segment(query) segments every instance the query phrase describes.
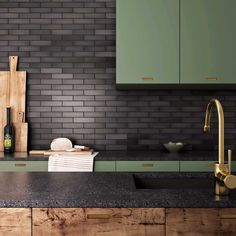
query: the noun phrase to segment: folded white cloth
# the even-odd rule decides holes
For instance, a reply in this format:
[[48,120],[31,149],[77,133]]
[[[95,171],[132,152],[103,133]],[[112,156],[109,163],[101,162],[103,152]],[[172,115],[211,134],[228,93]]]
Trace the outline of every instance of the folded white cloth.
[[97,152],[96,152],[91,155],[83,155],[77,156],[68,154],[66,155],[60,155],[56,154],[52,155],[49,157],[48,166],[48,171],[51,172],[93,172],[94,157],[99,153]]

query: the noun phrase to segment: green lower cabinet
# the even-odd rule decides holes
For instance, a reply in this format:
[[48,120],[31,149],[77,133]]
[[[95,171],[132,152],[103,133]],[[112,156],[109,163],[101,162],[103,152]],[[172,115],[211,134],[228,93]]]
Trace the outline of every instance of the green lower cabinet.
[[179,171],[179,161],[117,161],[116,164],[116,171],[119,172],[151,172],[160,171],[158,172],[165,171]]
[[43,172],[48,171],[48,161],[0,161],[0,171],[3,172]]
[[[214,166],[215,162],[213,161],[180,161],[180,171],[183,172],[214,172]],[[236,171],[236,161],[233,161],[232,164],[232,171]]]
[[94,167],[94,171],[97,172],[115,172],[116,170],[116,162],[114,161],[95,161]]

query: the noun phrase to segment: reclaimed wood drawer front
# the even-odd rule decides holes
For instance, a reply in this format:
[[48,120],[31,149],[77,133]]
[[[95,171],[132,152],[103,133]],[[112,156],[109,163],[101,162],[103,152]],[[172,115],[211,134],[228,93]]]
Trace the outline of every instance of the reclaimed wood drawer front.
[[31,228],[31,208],[0,208],[0,235],[3,236],[17,236],[15,235],[24,236],[30,236],[32,235]]
[[236,236],[236,208],[208,208],[210,209],[202,208],[166,208],[166,235],[169,236],[175,235],[174,236],[204,235],[211,236],[219,235]]
[[33,220],[33,225],[32,227],[34,236],[52,235],[58,236],[62,235],[75,236],[93,236],[97,235],[118,236],[131,236],[135,235],[150,236],[165,236],[165,208],[151,208],[147,209],[141,208],[68,208],[33,208],[32,212]]
[[48,162],[46,161],[0,161],[0,171],[3,172],[23,172],[27,171],[30,172],[34,172],[47,171],[48,169]]
[[117,161],[116,164],[116,170],[119,171],[141,172],[158,171],[179,171],[179,161]]
[[94,171],[97,172],[103,171],[112,172],[116,171],[116,162],[114,161],[95,161],[94,167]]
[[[194,172],[192,171],[201,172],[212,172],[214,171],[214,167],[215,161],[180,161],[180,171],[183,172]],[[232,164],[232,171],[236,171],[236,161],[233,161]]]

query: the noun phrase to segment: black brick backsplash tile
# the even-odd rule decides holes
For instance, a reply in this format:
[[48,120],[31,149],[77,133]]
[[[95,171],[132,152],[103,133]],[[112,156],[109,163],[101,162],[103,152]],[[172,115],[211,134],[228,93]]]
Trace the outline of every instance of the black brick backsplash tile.
[[212,149],[217,147],[217,116],[213,115],[213,126],[211,134],[203,134],[204,113],[207,102],[212,97],[217,97],[222,101],[225,112],[226,148],[235,148],[236,132],[236,95],[234,90],[139,90],[120,91],[115,88],[115,59],[116,55],[115,28],[115,0],[32,0],[1,0],[0,5],[0,70],[8,70],[8,55],[19,55],[19,69],[28,71],[27,116],[30,127],[30,148],[48,148],[51,140],[59,136],[66,136],[78,144],[90,145],[95,148],[101,150],[153,149],[162,148],[161,144],[170,140],[177,140],[191,144],[196,149]]

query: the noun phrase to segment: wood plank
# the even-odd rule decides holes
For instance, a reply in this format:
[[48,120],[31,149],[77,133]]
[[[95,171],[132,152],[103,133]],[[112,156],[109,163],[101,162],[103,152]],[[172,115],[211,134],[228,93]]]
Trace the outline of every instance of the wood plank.
[[93,154],[93,150],[94,151],[92,148],[91,150],[83,151],[55,151],[49,150],[44,152],[44,155],[46,156],[55,155],[53,154],[66,155],[89,155]]
[[13,123],[13,126],[15,130],[15,151],[18,152],[27,152],[28,144],[28,123]]
[[137,235],[144,236],[164,236],[165,226],[165,210],[162,208],[151,209],[137,208],[133,209],[129,208],[33,208],[33,236],[40,236],[44,235],[55,236],[75,236],[79,235],[88,236],[137,236]]
[[0,71],[0,85],[1,83],[0,90],[0,98],[1,96],[0,103],[0,113],[1,111],[0,120],[0,151],[3,151],[4,149],[4,128],[6,124],[6,107],[9,106],[9,97],[10,93],[9,88],[9,72],[5,71]]
[[0,208],[0,235],[7,236],[31,236],[31,209],[29,208]]
[[17,115],[17,122],[15,123],[13,123],[13,125],[15,132],[15,151],[18,152],[27,152],[28,136],[28,123],[23,123],[24,117],[24,112],[18,112]]
[[[18,112],[23,112],[25,116],[26,91],[26,71],[16,71],[17,67],[18,57],[16,56],[11,56],[9,57],[10,71],[10,106],[12,110],[12,122],[18,122]],[[25,122],[25,117],[23,117],[23,122]]]
[[[4,133],[3,129],[6,124],[6,107],[9,106],[11,107],[11,122],[18,123],[18,113],[20,112],[24,114],[22,122],[25,122],[25,114],[26,92],[26,71],[16,71],[17,68],[18,56],[10,56],[9,59],[10,71],[0,71],[0,84],[1,82],[0,95],[1,98],[0,103],[0,113],[1,111],[0,120],[0,130],[1,128],[0,137],[0,151],[4,151],[4,147],[3,143],[4,137]],[[15,133],[17,137],[21,137],[19,141],[17,138],[17,144],[24,142],[23,147],[16,146],[16,150],[21,152],[28,151],[25,148],[25,144],[27,144],[27,133],[25,133],[27,124],[22,126],[17,125],[16,128]],[[18,134],[18,133],[24,132],[24,135]]]
[[[230,209],[224,208],[226,209],[208,208],[210,209],[204,208],[171,208],[166,210],[166,236],[203,236],[201,235],[214,236],[219,235],[236,236],[236,209]],[[235,217],[234,219],[223,219],[222,215],[228,216],[230,215]]]

